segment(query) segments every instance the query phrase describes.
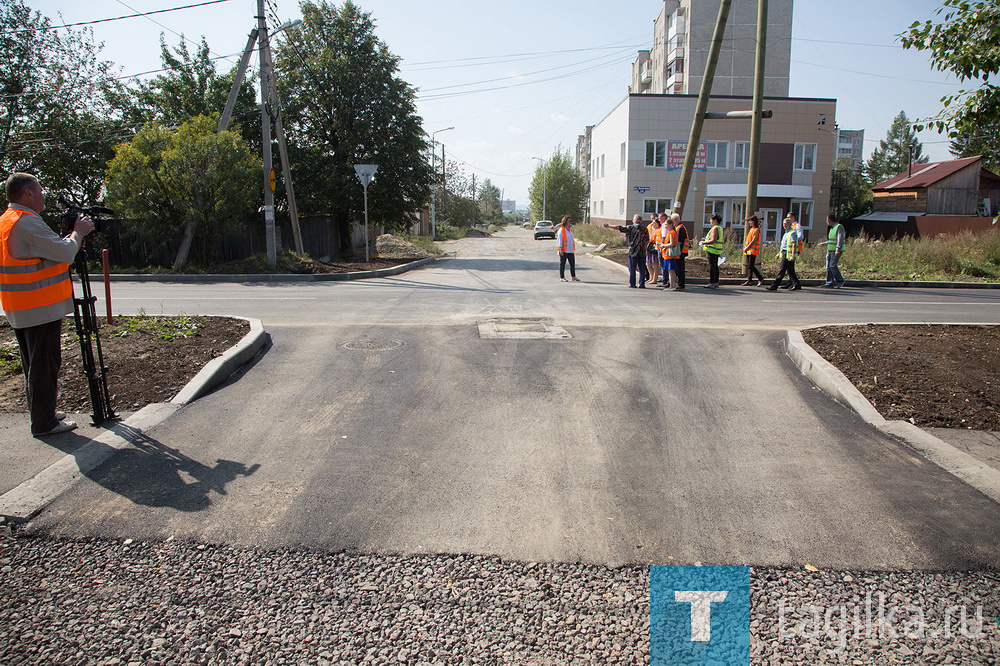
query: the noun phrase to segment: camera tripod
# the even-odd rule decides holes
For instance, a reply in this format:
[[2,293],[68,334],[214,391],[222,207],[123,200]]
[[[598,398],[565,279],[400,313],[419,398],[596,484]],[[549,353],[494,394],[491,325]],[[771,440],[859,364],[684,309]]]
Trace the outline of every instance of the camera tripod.
[[107,373],[109,368],[104,361],[97,321],[95,305],[97,299],[92,293],[89,271],[87,264],[88,252],[85,238],[75,259],[76,271],[81,283],[82,297],[73,296],[75,325],[81,348],[81,354],[85,374],[87,378],[93,411],[92,418],[93,425],[98,425],[104,422],[119,417],[112,405],[107,383]]

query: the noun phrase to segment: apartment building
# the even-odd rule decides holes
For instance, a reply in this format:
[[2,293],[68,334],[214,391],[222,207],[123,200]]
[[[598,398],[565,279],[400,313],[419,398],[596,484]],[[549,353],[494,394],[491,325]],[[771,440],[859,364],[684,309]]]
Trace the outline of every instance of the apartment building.
[[[663,6],[654,23],[652,48],[639,52],[633,64],[632,80],[629,92],[635,94],[695,94],[699,92],[718,15],[720,0],[663,0]],[[726,32],[713,83],[713,95],[753,95],[757,25],[757,2],[732,2]],[[768,96],[784,97],[788,95],[793,0],[769,0],[764,93]]]
[[[630,94],[591,131],[591,142],[589,211],[592,224],[620,224],[637,214],[672,210],[698,95],[663,94]],[[765,243],[780,239],[780,222],[788,211],[795,211],[810,238],[822,233],[830,203],[830,187],[835,150],[835,134],[829,130],[835,123],[836,99],[765,97],[764,108],[773,111],[773,117],[763,122],[757,209],[762,213]],[[721,214],[727,227],[742,229],[747,185],[750,131],[750,120],[706,120],[683,219],[694,236],[702,236],[713,213]],[[752,107],[751,96],[712,96],[709,111],[743,111]]]
[[838,128],[835,132],[836,138],[836,153],[835,160],[844,157],[850,158],[854,169],[859,171],[863,165],[864,130],[846,130]]

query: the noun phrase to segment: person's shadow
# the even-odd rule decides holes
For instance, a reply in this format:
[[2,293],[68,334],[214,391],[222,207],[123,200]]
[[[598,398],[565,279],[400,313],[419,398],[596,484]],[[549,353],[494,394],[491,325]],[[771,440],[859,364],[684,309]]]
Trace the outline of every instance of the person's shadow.
[[[111,429],[133,446],[108,453],[109,445],[94,441],[77,448],[70,453],[76,457],[84,475],[105,488],[140,505],[155,507],[168,507],[187,512],[201,511],[212,504],[212,494],[227,495],[226,486],[240,476],[249,476],[260,468],[259,464],[248,465],[220,458],[211,466],[203,464],[164,444],[135,428],[124,424],[117,424]],[[103,462],[95,465],[87,462],[104,458]]]

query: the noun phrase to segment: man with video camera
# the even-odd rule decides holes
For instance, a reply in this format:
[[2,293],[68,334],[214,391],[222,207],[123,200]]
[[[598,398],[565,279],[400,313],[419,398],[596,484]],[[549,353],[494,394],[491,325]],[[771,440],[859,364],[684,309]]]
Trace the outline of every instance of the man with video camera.
[[78,217],[71,235],[61,239],[39,216],[45,208],[45,195],[37,178],[27,173],[13,173],[4,184],[9,207],[0,218],[0,304],[17,337],[26,385],[32,435],[40,436],[64,433],[76,428],[76,423],[65,420],[65,414],[56,411],[57,380],[61,362],[61,333],[63,317],[73,312],[73,288],[68,267],[80,249],[83,238],[95,228],[92,220],[85,216]]

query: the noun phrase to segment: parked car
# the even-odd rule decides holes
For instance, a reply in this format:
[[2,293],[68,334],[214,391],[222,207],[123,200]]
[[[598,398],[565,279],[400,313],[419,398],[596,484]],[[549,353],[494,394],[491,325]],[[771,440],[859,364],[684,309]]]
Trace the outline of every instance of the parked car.
[[553,222],[548,220],[540,220],[535,223],[534,230],[534,237],[536,241],[544,236],[555,240],[555,226]]

